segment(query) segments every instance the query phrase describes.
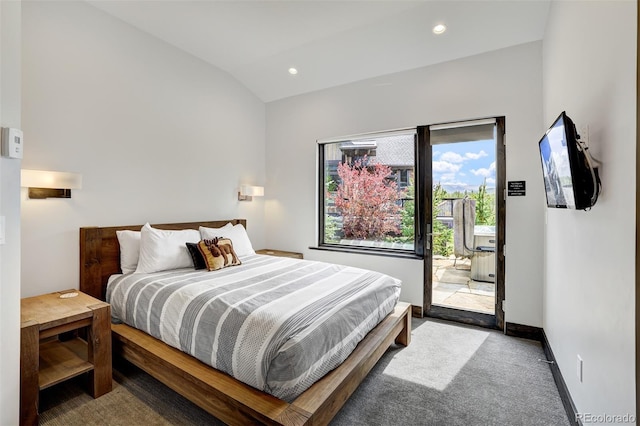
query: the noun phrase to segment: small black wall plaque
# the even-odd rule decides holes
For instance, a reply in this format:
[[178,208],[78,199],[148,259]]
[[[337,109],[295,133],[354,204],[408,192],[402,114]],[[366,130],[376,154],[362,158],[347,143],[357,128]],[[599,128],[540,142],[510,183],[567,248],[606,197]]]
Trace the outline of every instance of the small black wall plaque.
[[526,194],[526,181],[508,181],[508,196],[525,196]]

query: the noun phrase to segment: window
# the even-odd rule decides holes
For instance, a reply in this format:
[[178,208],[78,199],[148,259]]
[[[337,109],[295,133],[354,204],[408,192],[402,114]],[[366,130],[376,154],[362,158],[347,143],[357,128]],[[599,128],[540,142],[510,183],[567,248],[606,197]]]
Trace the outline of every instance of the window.
[[378,133],[319,142],[319,245],[324,248],[349,249],[403,253],[416,253],[415,176],[416,152],[416,129]]

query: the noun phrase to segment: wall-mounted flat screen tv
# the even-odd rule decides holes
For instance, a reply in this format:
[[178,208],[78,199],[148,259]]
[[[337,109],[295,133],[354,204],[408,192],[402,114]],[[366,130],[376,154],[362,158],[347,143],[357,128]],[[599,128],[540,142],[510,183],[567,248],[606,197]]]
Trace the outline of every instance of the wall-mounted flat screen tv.
[[595,167],[586,147],[579,139],[574,123],[563,111],[545,134],[539,143],[547,204],[550,208],[589,209],[595,204],[600,190],[600,181],[597,167]]

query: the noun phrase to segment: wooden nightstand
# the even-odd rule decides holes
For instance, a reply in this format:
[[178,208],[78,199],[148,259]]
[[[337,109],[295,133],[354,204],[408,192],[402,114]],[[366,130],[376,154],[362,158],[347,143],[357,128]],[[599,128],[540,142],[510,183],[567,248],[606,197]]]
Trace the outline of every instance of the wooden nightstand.
[[262,249],[256,251],[256,254],[268,255],[282,257],[287,257],[292,258],[303,259],[303,254],[301,253],[287,251],[268,249]]
[[[112,385],[110,305],[76,290],[64,291],[27,298],[21,300],[21,358],[20,425],[32,425],[38,423],[38,409],[39,391],[68,379],[88,372],[89,380],[89,392],[95,398],[111,391]],[[86,341],[77,336],[77,330],[86,329]],[[72,338],[62,338],[62,333]]]

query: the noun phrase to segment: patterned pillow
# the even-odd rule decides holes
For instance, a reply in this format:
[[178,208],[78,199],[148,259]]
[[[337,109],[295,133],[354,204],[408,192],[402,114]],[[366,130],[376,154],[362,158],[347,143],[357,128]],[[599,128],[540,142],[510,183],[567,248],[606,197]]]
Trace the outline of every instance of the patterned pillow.
[[193,243],[187,242],[186,245],[191,256],[195,269],[198,270],[206,269],[207,265],[204,258],[198,247],[198,243]]
[[241,263],[234,250],[231,240],[226,238],[202,239],[198,244],[198,248],[204,259],[206,267],[209,271],[217,270],[229,266],[240,265]]

